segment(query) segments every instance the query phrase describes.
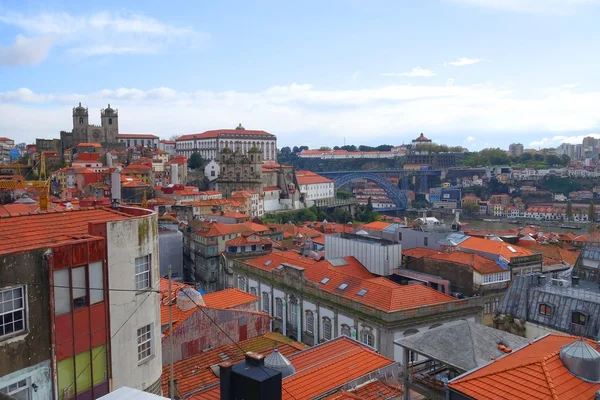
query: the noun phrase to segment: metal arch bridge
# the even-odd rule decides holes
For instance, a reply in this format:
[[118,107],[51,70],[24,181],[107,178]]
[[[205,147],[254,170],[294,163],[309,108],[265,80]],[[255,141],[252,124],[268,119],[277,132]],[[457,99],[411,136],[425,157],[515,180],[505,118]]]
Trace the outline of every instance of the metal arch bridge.
[[405,193],[396,186],[382,176],[368,171],[349,171],[351,172],[340,173],[336,172],[332,173],[318,173],[321,175],[331,179],[334,181],[336,187],[341,187],[348,184],[357,179],[363,179],[371,181],[375,183],[384,190],[386,194],[394,203],[397,209],[405,209],[409,207],[409,201]]
[[[408,190],[408,177],[416,175],[420,178],[420,190],[423,194],[428,190],[427,185],[427,177],[441,174],[441,170],[399,170],[375,170],[320,172],[316,172],[320,175],[332,179],[337,187],[341,187],[348,184],[354,180],[359,179],[369,180],[375,183],[384,190],[388,197],[394,202],[395,206],[392,210],[403,210],[409,208],[410,203],[406,195],[406,190]],[[401,189],[385,178],[390,176],[401,177]]]

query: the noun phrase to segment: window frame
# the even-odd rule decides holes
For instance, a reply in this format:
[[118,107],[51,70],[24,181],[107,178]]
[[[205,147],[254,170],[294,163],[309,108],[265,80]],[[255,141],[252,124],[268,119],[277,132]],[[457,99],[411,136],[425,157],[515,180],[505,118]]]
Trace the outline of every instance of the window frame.
[[[17,381],[3,387],[0,387],[0,393],[2,393],[13,398],[15,394],[26,391],[27,393],[27,399],[30,400],[32,397],[30,385],[30,377]],[[11,386],[12,387],[16,385],[16,387],[11,390]]]
[[279,319],[282,319],[283,317],[283,299],[278,297],[277,299],[276,297],[275,317]]
[[553,307],[546,303],[540,303],[538,306],[538,313],[543,316],[549,317],[552,316],[553,311]]
[[[13,314],[11,322],[6,324],[1,321],[0,325],[2,332],[0,335],[0,342],[9,338],[20,335],[27,332],[28,324],[27,291],[25,285],[18,285],[14,286],[10,286],[0,289],[0,307],[4,302],[2,300],[4,292],[19,290],[21,291],[21,306],[6,312],[0,312],[0,316],[11,314]],[[22,320],[22,327],[18,330],[14,330],[15,323],[14,320],[14,313],[21,311],[22,315],[21,322]],[[13,331],[9,333],[4,334],[4,327],[9,324],[13,326]],[[14,308],[14,298],[11,292],[11,298],[10,300]]]
[[268,292],[263,292],[262,295],[262,309],[264,313],[270,314],[270,297]]
[[[151,279],[152,279],[151,272],[151,255],[149,254],[139,257],[135,257],[135,282],[136,290],[140,291],[144,291],[150,288],[151,284],[152,284]],[[147,264],[147,270],[142,271],[138,273],[138,260],[147,258],[146,266]],[[147,286],[143,287],[138,287],[138,276],[147,275]],[[146,279],[143,279],[139,282],[145,283]],[[145,264],[141,263],[140,266]]]
[[323,317],[323,338],[326,342],[332,339],[333,335],[332,328],[333,330],[331,319],[327,317]]
[[[138,364],[142,364],[146,362],[154,356],[154,342],[153,327],[153,323],[137,328],[137,344]],[[140,356],[147,350],[149,354],[144,357],[140,358]],[[140,342],[140,338],[147,334],[148,338]],[[145,345],[148,344],[148,348],[146,349],[145,348],[140,351],[140,347]],[[145,329],[149,329],[147,331],[140,333],[140,331]]]
[[374,347],[374,336],[372,332],[370,330],[364,329],[361,333],[361,343],[371,347]]
[[[588,315],[582,312],[578,311],[574,311],[572,312],[571,323],[580,326],[586,326],[587,324],[588,319]],[[578,316],[580,320],[579,322],[576,322],[575,319],[576,316]],[[583,317],[583,323],[581,323],[581,317]]]

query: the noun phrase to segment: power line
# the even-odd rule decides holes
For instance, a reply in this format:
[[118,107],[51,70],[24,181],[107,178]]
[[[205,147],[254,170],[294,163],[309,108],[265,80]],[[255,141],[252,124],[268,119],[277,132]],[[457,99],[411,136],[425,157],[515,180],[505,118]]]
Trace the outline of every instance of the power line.
[[[114,338],[127,323],[145,302],[150,296],[151,291],[142,301],[131,314],[117,330],[110,338],[109,342]],[[77,380],[90,366],[96,358],[96,357],[103,352],[98,352],[90,361],[87,365],[81,372],[80,374],[76,376],[74,381],[69,385],[65,388],[70,388],[75,384]],[[105,350],[106,349],[108,342],[101,346],[103,346]],[[160,285],[160,278],[156,286]]]
[[[246,352],[238,343],[234,341],[228,333],[208,315],[201,306],[198,305],[189,295],[184,289],[179,293],[184,293],[196,306],[204,315],[204,316],[208,318],[210,322],[216,326],[244,355]],[[288,395],[292,397],[292,399],[296,400],[296,398],[288,391],[285,388],[282,383],[282,388]],[[258,365],[265,374],[269,375],[267,371],[260,365]],[[169,333],[172,334],[172,332]]]
[[133,289],[121,289],[101,288],[83,287],[79,287],[59,285],[52,285],[43,283],[25,282],[18,282],[6,281],[2,280],[4,281],[0,281],[0,284],[17,285],[26,285],[47,287],[71,289],[90,290],[104,291],[105,290],[115,292],[125,292],[148,293],[161,293],[160,290],[146,289],[139,290]]

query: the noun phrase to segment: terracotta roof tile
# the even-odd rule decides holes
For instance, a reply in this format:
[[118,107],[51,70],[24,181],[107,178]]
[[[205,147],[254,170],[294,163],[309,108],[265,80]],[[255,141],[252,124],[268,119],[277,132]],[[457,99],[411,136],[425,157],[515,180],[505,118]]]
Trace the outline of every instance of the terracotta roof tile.
[[349,391],[343,389],[331,395],[323,398],[326,400],[382,400],[395,398],[399,399],[403,391],[399,385],[395,386],[385,383],[379,380],[374,380],[356,388],[356,389]]
[[[361,265],[364,273],[358,274],[358,261],[350,267],[348,274],[344,272],[345,266],[335,267],[327,260],[319,261],[304,257],[292,251],[276,252],[245,262],[247,264],[260,269],[270,271],[284,263],[305,269],[306,279],[319,285],[321,289],[377,309],[390,312],[429,305],[450,302],[457,299],[425,286],[419,285],[400,285],[382,277],[369,278],[365,276],[366,268]],[[361,297],[357,294],[363,289],[367,291]],[[348,285],[342,290],[338,289],[342,283]],[[325,283],[321,283],[326,278],[330,278]]]
[[474,270],[481,274],[489,274],[507,271],[504,269],[494,261],[476,254],[459,251],[449,253],[439,253],[432,255],[426,256],[426,258],[456,263],[470,266]]
[[202,133],[190,134],[182,135],[176,139],[177,142],[181,141],[199,139],[204,139],[215,138],[219,137],[223,135],[232,135],[257,136],[270,136],[274,137],[275,136],[265,131],[259,130],[255,130],[222,129],[218,130],[214,130],[206,131]]
[[422,248],[416,247],[418,248],[413,248],[404,250],[402,251],[402,255],[409,257],[416,258],[422,258],[428,256],[434,255],[438,253],[436,250],[434,250],[426,248]]
[[207,307],[222,309],[228,309],[242,306],[255,301],[259,300],[259,297],[238,289],[236,288],[230,288],[205,295],[203,298]]
[[[593,399],[600,388],[600,383],[587,382],[570,373],[559,358],[559,352],[562,347],[579,339],[579,337],[551,334],[537,340],[533,343],[503,357],[483,367],[450,382],[448,386],[452,389],[473,398],[484,400],[505,399]],[[585,339],[592,347],[598,350],[597,344],[593,341]]]
[[65,211],[54,211],[39,213],[31,215],[8,217],[0,218],[0,254],[5,254],[55,246],[62,242],[69,241],[76,237],[83,237],[89,235],[88,226],[90,222],[101,223],[111,221],[117,221],[131,218],[131,215],[105,208],[98,209],[85,209]]
[[366,229],[376,231],[382,231],[391,225],[393,225],[391,223],[379,221],[373,221],[375,222],[368,223],[360,226],[359,229]]
[[[219,382],[219,378],[211,371],[210,366],[220,363],[227,360],[235,363],[244,360],[244,353],[237,347],[239,346],[246,352],[251,351],[263,354],[268,354],[276,347],[284,356],[288,357],[297,352],[308,348],[304,344],[296,342],[278,333],[268,333],[262,336],[242,341],[238,343],[225,346],[221,346],[209,351],[179,361],[174,364],[174,377],[178,380],[179,394],[182,398],[191,392],[211,384]],[[163,372],[161,380],[163,392],[168,394],[169,365],[163,366]]]
[[[459,244],[459,249],[464,250],[479,251],[492,254],[500,255],[506,259],[509,260],[514,257],[530,256],[536,253],[518,245],[512,245],[503,241],[485,239],[474,237],[470,237]],[[516,250],[511,252],[510,248]]]

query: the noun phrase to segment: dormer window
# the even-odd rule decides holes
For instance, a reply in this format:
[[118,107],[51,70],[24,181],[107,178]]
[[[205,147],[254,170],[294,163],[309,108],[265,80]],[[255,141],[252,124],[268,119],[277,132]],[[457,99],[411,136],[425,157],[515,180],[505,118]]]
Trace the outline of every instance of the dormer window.
[[572,323],[578,325],[585,326],[587,321],[587,315],[580,312],[573,312],[572,315]]
[[547,316],[551,316],[552,314],[552,307],[546,304],[540,304],[539,307],[539,314],[542,315]]

